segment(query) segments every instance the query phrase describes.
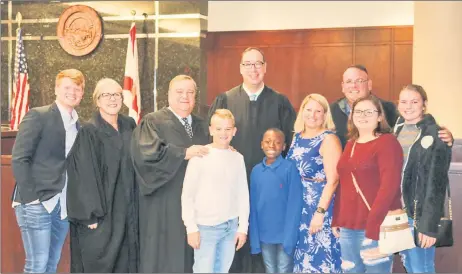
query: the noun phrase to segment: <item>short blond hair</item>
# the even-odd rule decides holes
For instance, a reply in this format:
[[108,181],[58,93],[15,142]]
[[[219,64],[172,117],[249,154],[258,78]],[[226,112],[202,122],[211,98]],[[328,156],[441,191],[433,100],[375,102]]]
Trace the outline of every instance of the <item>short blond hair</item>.
[[172,85],[176,82],[182,81],[185,80],[189,80],[193,82],[194,84],[195,91],[197,91],[197,85],[195,81],[191,76],[185,75],[177,75],[170,81],[169,86],[169,92],[171,89]]
[[70,78],[76,85],[81,86],[83,90],[85,86],[85,78],[82,72],[76,69],[67,69],[59,72],[56,77],[55,82],[55,86],[59,86],[63,78]]
[[92,96],[93,101],[95,105],[97,104],[97,100],[107,87],[112,87],[110,86],[117,88],[121,93],[123,89],[122,88],[120,84],[114,80],[110,78],[104,78],[100,80],[99,80],[96,85]]
[[305,97],[301,104],[296,120],[294,125],[294,129],[295,133],[300,133],[305,131],[305,124],[303,118],[303,111],[307,103],[312,100],[315,101],[320,104],[324,111],[326,117],[322,126],[325,129],[334,131],[335,129],[335,125],[333,121],[329,105],[327,99],[323,96],[319,94],[313,93]]
[[235,126],[235,119],[232,113],[232,112],[227,109],[216,109],[214,113],[211,118],[211,123],[212,125],[212,121],[216,118],[227,119],[232,121],[233,126]]

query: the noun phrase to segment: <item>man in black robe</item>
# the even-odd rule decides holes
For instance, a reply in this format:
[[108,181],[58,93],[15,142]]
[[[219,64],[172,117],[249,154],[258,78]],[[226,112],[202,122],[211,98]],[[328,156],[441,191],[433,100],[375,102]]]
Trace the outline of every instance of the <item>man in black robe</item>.
[[[286,96],[272,89],[264,84],[264,77],[267,65],[262,50],[255,48],[247,48],[242,54],[240,68],[240,72],[243,78],[243,83],[216,97],[211,107],[209,113],[209,120],[216,109],[224,108],[230,110],[235,117],[237,132],[231,143],[234,148],[244,156],[247,172],[247,177],[250,178],[250,173],[253,167],[258,163],[262,161],[264,154],[261,148],[261,142],[263,135],[268,128],[279,128],[285,133],[287,147],[283,155],[287,152],[290,146],[293,135],[293,129],[296,116],[296,112]],[[236,254],[230,272],[254,272],[261,273],[265,272],[262,261],[261,255],[250,256],[249,240]]]
[[172,273],[192,272],[193,258],[193,249],[187,245],[186,230],[181,217],[181,196],[183,182],[188,160],[193,157],[200,157],[208,153],[208,149],[204,146],[209,142],[208,125],[204,120],[192,114],[195,103],[196,89],[196,84],[191,77],[184,75],[178,75],[170,82],[168,94],[169,107],[145,116],[134,132],[131,147],[133,161],[140,193],[139,200],[140,259],[139,272],[146,273]]

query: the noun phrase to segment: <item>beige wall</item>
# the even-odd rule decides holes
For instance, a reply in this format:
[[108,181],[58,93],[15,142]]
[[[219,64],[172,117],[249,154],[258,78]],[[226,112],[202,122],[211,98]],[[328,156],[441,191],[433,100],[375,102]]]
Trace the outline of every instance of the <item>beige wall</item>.
[[462,138],[462,18],[462,2],[429,2],[424,1],[415,3],[415,17],[413,47],[413,82],[422,85],[427,91],[429,98],[429,112],[433,114],[439,123],[448,127],[456,138]]
[[414,1],[408,1],[209,1],[208,22],[208,31],[237,31],[260,30],[301,29],[347,27],[382,26],[413,25],[414,18]]

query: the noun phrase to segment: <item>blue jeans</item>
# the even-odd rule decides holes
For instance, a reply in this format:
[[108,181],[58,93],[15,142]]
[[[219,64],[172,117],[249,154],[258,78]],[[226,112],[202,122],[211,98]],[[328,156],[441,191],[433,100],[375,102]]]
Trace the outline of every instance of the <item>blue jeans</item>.
[[391,273],[392,269],[392,256],[389,256],[377,259],[363,259],[359,252],[369,249],[378,247],[378,241],[372,240],[365,237],[365,230],[354,230],[341,227],[340,230],[340,242],[342,261],[342,269],[344,273]]
[[266,273],[292,273],[294,264],[294,260],[293,257],[286,254],[283,248],[283,244],[271,244],[261,243],[261,247],[262,255]]
[[233,261],[235,250],[235,241],[238,225],[238,219],[236,218],[214,226],[198,225],[200,236],[200,242],[199,249],[194,249],[194,258],[193,273],[227,273],[229,270]]
[[41,203],[29,205],[19,205],[14,208],[18,225],[20,229],[25,253],[25,261],[24,272],[29,273],[55,273],[60,259],[63,245],[68,232],[69,224],[67,219],[61,221],[60,212],[60,205],[59,202],[50,214]]
[[[402,261],[407,273],[435,273],[435,246],[429,248],[425,248],[416,247],[412,249],[401,251],[400,253]],[[413,220],[412,218],[409,218],[409,224],[413,233],[414,233]]]

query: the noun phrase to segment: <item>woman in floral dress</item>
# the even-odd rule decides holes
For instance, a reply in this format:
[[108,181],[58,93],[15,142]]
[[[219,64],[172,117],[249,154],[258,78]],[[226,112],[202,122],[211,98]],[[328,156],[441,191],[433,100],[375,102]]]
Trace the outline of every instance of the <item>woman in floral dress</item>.
[[294,272],[311,273],[324,273],[341,272],[340,246],[338,239],[334,236],[331,226],[335,191],[338,183],[338,175],[336,169],[337,164],[342,152],[341,144],[334,132],[335,127],[331,115],[327,100],[319,94],[310,94],[303,100],[294,126],[295,134],[287,158],[295,161],[302,178],[304,203],[298,235],[298,241],[294,256]]

